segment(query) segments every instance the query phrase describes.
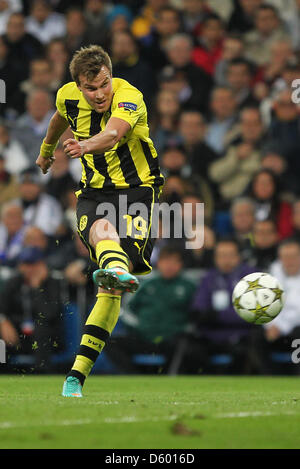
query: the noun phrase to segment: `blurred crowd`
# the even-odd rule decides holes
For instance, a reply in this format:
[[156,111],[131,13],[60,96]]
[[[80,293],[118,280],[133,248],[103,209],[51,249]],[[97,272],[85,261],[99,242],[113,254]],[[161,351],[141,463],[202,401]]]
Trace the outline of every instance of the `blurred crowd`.
[[[49,122],[55,110],[55,96],[58,89],[71,78],[68,66],[73,53],[79,48],[94,43],[102,46],[111,54],[114,76],[125,79],[142,91],[147,105],[150,130],[166,181],[160,201],[170,203],[189,204],[193,207],[191,225],[195,222],[198,203],[205,203],[204,227],[193,226],[194,230],[204,229],[204,242],[201,248],[185,249],[186,239],[164,239],[163,226],[151,258],[158,275],[145,281],[129,305],[123,319],[123,329],[106,350],[112,362],[128,372],[139,372],[134,356],[143,353],[165,356],[165,368],[197,373],[206,368],[211,356],[229,354],[236,371],[272,372],[271,356],[273,351],[291,352],[291,342],[300,327],[300,182],[300,86],[295,80],[300,79],[300,0],[162,0],[126,1],[84,0],[0,0],[0,77],[6,83],[6,103],[0,105],[0,335],[13,349],[32,350],[33,344],[47,342],[49,346],[63,349],[63,333],[59,332],[65,302],[58,292],[63,287],[53,273],[58,271],[69,290],[69,299],[76,296],[78,288],[86,288],[87,307],[93,303],[94,292],[89,273],[95,268],[77,234],[75,210],[76,200],[75,192],[81,173],[80,161],[67,159],[60,144],[55,151],[55,161],[49,174],[42,176],[34,165]],[[232,288],[241,277],[253,271],[269,271],[281,280],[287,294],[286,304],[280,316],[267,327],[251,327],[236,315],[231,304]],[[191,270],[202,273],[188,278],[185,273]],[[20,345],[20,336],[26,337],[26,344]],[[178,342],[183,353],[177,358]],[[39,360],[46,360],[43,352]]]

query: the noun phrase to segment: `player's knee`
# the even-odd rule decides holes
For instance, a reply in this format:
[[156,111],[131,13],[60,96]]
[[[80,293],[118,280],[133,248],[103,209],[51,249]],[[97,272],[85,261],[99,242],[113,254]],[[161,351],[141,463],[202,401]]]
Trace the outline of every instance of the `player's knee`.
[[94,222],[90,230],[89,236],[89,240],[90,244],[94,247],[96,247],[97,243],[104,240],[108,240],[115,241],[119,243],[120,243],[120,240],[117,232],[115,228],[108,220],[104,219],[99,219]]

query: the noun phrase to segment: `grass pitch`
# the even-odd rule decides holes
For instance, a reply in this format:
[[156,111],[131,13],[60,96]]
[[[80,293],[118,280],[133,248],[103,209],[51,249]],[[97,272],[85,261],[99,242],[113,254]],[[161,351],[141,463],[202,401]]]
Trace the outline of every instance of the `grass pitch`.
[[123,377],[91,376],[86,382],[83,399],[64,398],[60,396],[63,376],[2,376],[0,378],[0,448],[61,448],[152,449],[237,448],[300,448],[300,382],[298,378],[288,377],[183,377],[145,376]]

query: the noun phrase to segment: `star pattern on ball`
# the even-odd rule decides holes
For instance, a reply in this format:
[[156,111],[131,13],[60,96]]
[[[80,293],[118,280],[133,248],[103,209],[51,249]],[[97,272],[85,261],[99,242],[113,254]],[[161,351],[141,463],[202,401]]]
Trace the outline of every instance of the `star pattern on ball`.
[[248,287],[246,291],[245,292],[245,293],[251,291],[256,290],[260,288],[262,288],[262,287],[259,283],[260,278],[259,280],[259,278],[253,281],[248,281]]
[[233,304],[233,305],[236,310],[240,308],[241,308],[240,302],[238,301],[240,301],[240,297],[238,297],[234,299]]
[[266,310],[267,310],[269,306],[270,305],[262,307],[257,301],[256,306],[254,309],[250,309],[251,312],[255,314],[256,317],[260,317],[261,315],[266,314]]
[[275,294],[275,296],[274,301],[278,299],[281,300],[282,294],[283,294],[283,290],[279,288],[272,288],[272,290]]

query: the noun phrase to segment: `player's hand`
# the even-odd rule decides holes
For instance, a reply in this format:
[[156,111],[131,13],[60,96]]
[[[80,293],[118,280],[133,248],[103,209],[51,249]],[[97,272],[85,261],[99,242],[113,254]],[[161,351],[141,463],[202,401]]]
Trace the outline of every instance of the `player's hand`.
[[69,138],[65,141],[63,145],[64,151],[67,156],[72,159],[79,158],[83,156],[86,153],[84,147],[84,142],[80,142],[74,139]]
[[46,174],[51,166],[55,160],[55,157],[53,156],[49,158],[44,158],[43,156],[39,155],[36,161],[36,165],[39,166],[43,173],[44,174]]

